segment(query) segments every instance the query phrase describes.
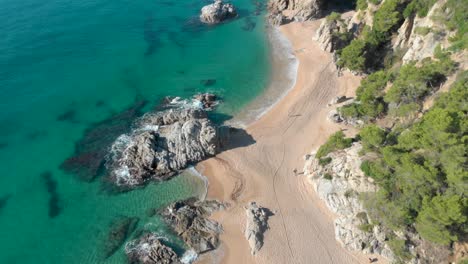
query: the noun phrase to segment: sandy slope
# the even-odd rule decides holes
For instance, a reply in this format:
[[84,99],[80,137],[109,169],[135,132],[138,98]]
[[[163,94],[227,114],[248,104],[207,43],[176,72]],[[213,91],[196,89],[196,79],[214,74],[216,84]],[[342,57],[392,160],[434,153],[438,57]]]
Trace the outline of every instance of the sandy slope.
[[[285,98],[259,120],[248,126],[247,131],[251,138],[240,134],[236,142],[242,146],[235,147],[199,164],[197,168],[208,177],[210,183],[208,196],[230,202],[232,206],[226,211],[217,213],[214,217],[222,223],[225,231],[221,238],[223,246],[212,256],[205,256],[201,261],[205,263],[337,263],[368,263],[368,256],[352,254],[341,247],[334,237],[333,216],[318,198],[305,178],[294,173],[294,169],[301,171],[304,163],[303,156],[324,142],[330,134],[339,129],[338,125],[333,124],[325,119],[329,109],[326,104],[335,96],[344,94],[352,95],[359,82],[359,78],[346,73],[342,77],[338,77],[331,62],[331,55],[320,50],[312,38],[321,21],[304,23],[294,23],[281,27],[281,30],[292,43],[297,57],[300,63],[296,85]],[[270,219],[270,229],[266,234],[264,246],[256,256],[252,257],[243,234],[245,218],[244,205],[253,200],[277,213]]]

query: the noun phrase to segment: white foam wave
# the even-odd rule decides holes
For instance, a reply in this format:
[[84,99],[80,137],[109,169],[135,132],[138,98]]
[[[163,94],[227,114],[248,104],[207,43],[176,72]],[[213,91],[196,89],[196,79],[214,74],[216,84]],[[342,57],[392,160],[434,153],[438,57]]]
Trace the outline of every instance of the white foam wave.
[[191,166],[187,168],[187,171],[191,173],[193,175],[201,179],[204,183],[204,192],[201,196],[200,198],[201,200],[205,200],[208,192],[208,188],[209,184],[208,178],[199,172],[195,167]]
[[198,254],[192,249],[188,250],[187,250],[183,255],[180,260],[182,264],[188,264],[192,263],[198,258]]

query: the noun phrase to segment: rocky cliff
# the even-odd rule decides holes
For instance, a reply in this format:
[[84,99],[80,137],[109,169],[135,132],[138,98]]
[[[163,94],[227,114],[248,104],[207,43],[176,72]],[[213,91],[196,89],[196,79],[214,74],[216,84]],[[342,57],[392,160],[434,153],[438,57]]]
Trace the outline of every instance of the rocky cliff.
[[319,17],[323,15],[323,11],[324,5],[326,1],[322,0],[270,0],[268,5],[268,9],[270,14],[270,21],[274,24],[280,24],[286,20],[282,19],[285,16],[296,21],[303,21]]
[[398,34],[394,40],[392,47],[394,51],[403,51],[404,53],[402,60],[404,64],[413,61],[420,61],[426,57],[433,58],[435,49],[439,44],[443,48],[448,45],[448,38],[452,36],[455,32],[450,32],[441,22],[435,20],[438,15],[444,15],[442,8],[446,1],[447,0],[439,0],[434,4],[425,17],[413,16],[406,18],[404,22],[398,31]]
[[314,154],[306,156],[306,163],[304,169],[305,176],[310,180],[320,198],[325,202],[329,209],[338,216],[334,222],[336,239],[346,248],[352,250],[357,250],[367,253],[372,253],[379,254],[387,258],[392,259],[393,255],[390,249],[386,244],[387,237],[380,226],[372,224],[359,198],[359,193],[374,192],[378,189],[371,179],[365,176],[360,168],[361,162],[361,158],[358,153],[362,148],[360,144],[355,143],[351,148],[329,154],[328,157],[329,163],[324,165],[320,165]]

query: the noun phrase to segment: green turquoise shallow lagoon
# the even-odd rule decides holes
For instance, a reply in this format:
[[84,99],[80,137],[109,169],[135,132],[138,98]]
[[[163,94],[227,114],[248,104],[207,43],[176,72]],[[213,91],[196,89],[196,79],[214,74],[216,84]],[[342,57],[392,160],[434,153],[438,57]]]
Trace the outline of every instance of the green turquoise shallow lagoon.
[[[173,201],[204,194],[206,186],[203,179],[190,172],[184,173],[164,183],[152,184],[140,189],[118,194],[110,193],[103,187],[105,180],[101,177],[88,181],[61,169],[61,164],[73,155],[85,133],[143,100],[148,101],[142,112],[152,110],[167,96],[190,97],[199,92],[212,92],[222,96],[223,102],[217,110],[218,116],[231,116],[236,114],[263,91],[269,80],[269,46],[266,35],[263,13],[255,15],[259,4],[253,0],[236,0],[232,1],[240,11],[239,19],[215,26],[205,26],[198,22],[199,9],[210,2],[197,0],[178,1],[172,0],[85,0],[81,1],[61,0],[42,1],[36,0],[0,0],[0,31],[4,35],[0,40],[0,221],[0,263],[126,263],[123,247],[109,257],[104,254],[110,226],[125,217],[139,218],[135,233],[144,230],[155,231],[168,237],[182,253],[183,246],[153,212]],[[96,137],[114,137],[103,129]]]

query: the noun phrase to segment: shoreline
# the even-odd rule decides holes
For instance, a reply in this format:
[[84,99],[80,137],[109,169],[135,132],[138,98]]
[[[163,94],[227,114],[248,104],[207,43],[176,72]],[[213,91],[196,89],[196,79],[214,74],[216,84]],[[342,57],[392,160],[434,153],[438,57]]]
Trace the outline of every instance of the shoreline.
[[269,46],[269,63],[271,64],[270,79],[265,89],[244,108],[234,115],[233,119],[227,121],[226,124],[241,128],[245,128],[259,119],[268,112],[286,96],[295,85],[297,78],[297,73],[299,66],[299,62],[294,55],[294,51],[291,42],[280,32],[279,28],[267,25],[265,36]]
[[[221,246],[215,253],[200,257],[199,263],[310,263],[311,259],[316,263],[368,263],[369,255],[347,251],[335,239],[333,224],[334,216],[319,198],[306,178],[294,175],[293,169],[301,171],[304,164],[303,156],[324,143],[328,136],[342,127],[327,121],[326,117],[330,109],[326,105],[332,98],[340,95],[353,96],[361,78],[346,72],[341,77],[337,77],[336,69],[333,67],[331,54],[322,51],[316,42],[312,40],[313,34],[320,24],[321,20],[301,23],[296,22],[279,27],[281,34],[291,42],[293,53],[297,59],[298,69],[293,87],[284,91],[284,95],[280,97],[255,120],[246,126],[246,132],[254,139],[254,143],[248,143],[244,137],[234,138],[242,147],[232,148],[198,164],[195,168],[209,179],[207,198],[225,201],[231,205],[228,209],[214,214],[213,218],[223,225],[225,231],[221,236]],[[276,213],[269,221],[270,228],[265,234],[264,246],[255,256],[251,256],[247,241],[244,237],[245,217],[244,207],[249,201],[254,201]]]

